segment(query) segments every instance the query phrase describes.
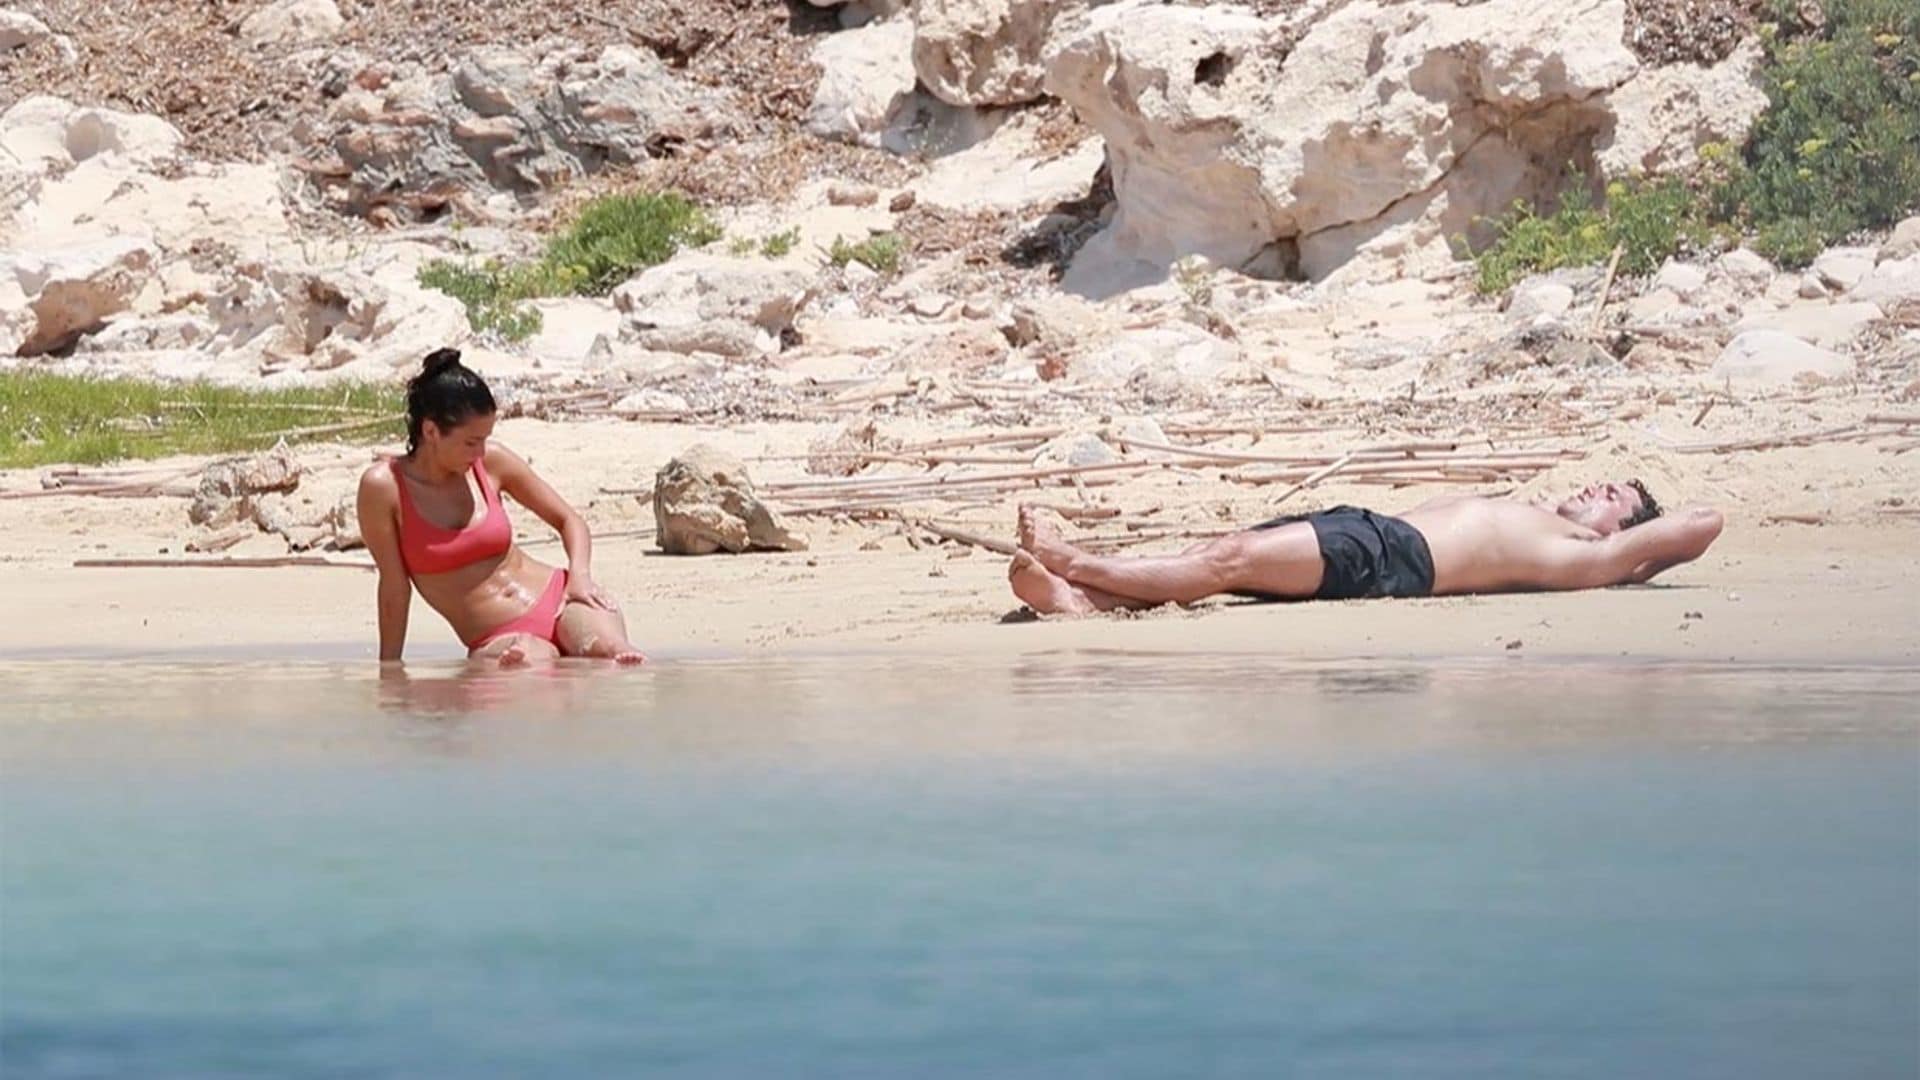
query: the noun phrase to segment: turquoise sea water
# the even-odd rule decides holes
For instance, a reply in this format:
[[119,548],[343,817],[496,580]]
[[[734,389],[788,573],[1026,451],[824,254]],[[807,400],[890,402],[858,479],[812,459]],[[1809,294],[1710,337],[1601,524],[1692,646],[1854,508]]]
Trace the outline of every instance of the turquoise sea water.
[[629,674],[588,667],[479,677],[445,664],[384,681],[358,664],[0,662],[0,1076],[53,1077],[1913,1077],[1920,1061],[1920,671],[1530,663],[1289,665],[1263,658],[1072,654],[1003,659],[867,656],[685,662]]

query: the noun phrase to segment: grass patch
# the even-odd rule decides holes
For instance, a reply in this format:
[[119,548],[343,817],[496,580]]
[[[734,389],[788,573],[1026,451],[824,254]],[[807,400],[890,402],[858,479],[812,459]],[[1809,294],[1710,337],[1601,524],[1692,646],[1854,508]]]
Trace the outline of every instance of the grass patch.
[[744,258],[757,253],[766,258],[773,259],[781,258],[793,251],[800,239],[800,230],[796,227],[778,233],[774,233],[757,240],[749,236],[734,237],[728,241],[728,253],[737,258]]
[[1521,202],[1496,224],[1499,239],[1485,251],[1470,254],[1476,264],[1478,286],[1482,292],[1501,292],[1529,274],[1606,262],[1617,246],[1622,252],[1620,270],[1632,274],[1648,274],[1679,249],[1683,240],[1700,237],[1702,229],[1694,211],[1695,195],[1684,183],[1671,180],[1654,183],[1610,183],[1605,209],[1595,206],[1586,179],[1575,174],[1562,196],[1558,210],[1546,216]]
[[702,246],[720,238],[723,232],[701,208],[676,192],[610,195],[591,201],[560,231],[551,238],[540,260],[510,266],[494,261],[477,264],[438,259],[423,266],[417,276],[420,284],[462,300],[472,329],[508,341],[521,341],[542,329],[541,314],[523,303],[531,298],[574,295],[602,296],[639,271],[667,260],[682,248]]
[[0,373],[0,468],[21,468],[63,463],[88,464],[182,454],[228,453],[269,448],[282,437],[293,443],[316,437],[371,442],[392,441],[404,435],[404,401],[398,388],[360,385],[324,389],[244,390],[200,384],[173,384],[120,379],[92,379],[42,373]]
[[844,267],[851,262],[857,262],[883,275],[895,273],[899,268],[907,249],[906,240],[896,233],[882,233],[856,243],[850,243],[843,237],[836,237],[829,251],[829,262],[836,267]]
[[767,258],[781,258],[792,252],[800,240],[800,230],[796,226],[782,232],[771,234],[760,243],[760,253]]
[[[1551,215],[1522,204],[1495,223],[1497,238],[1486,250],[1466,253],[1476,262],[1481,291],[1498,292],[1528,274],[1606,261],[1617,244],[1623,248],[1622,270],[1644,274],[1692,242],[1746,238],[1756,250],[1788,269],[1807,265],[1825,248],[1863,230],[1885,228],[1920,206],[1920,5],[1911,0],[1827,0],[1816,9],[1794,0],[1768,0],[1771,21],[1762,25],[1765,56],[1760,73],[1770,101],[1743,148],[1704,146],[1700,173],[1692,177],[1610,184],[1605,206],[1595,206],[1577,177]],[[1802,18],[1802,11],[1825,13],[1817,25]]]

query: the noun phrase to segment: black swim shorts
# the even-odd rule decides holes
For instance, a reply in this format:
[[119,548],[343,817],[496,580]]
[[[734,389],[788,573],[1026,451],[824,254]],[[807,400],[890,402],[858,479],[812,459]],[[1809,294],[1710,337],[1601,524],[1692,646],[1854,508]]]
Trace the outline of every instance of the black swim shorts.
[[1258,531],[1305,520],[1314,528],[1324,565],[1322,581],[1314,599],[1345,599],[1390,597],[1424,597],[1432,594],[1435,570],[1426,538],[1414,527],[1401,519],[1350,506],[1338,506],[1308,514],[1283,517],[1254,526]]

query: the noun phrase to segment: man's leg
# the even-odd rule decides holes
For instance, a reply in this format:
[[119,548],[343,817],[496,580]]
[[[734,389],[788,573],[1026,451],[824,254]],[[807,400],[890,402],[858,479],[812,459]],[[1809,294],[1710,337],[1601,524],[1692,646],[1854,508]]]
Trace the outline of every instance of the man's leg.
[[1027,508],[1022,508],[1019,531],[1021,544],[1047,570],[1072,584],[1138,603],[1189,603],[1224,592],[1253,592],[1289,599],[1311,598],[1320,586],[1323,568],[1316,535],[1309,523],[1300,522],[1270,529],[1235,533],[1189,550],[1181,555],[1158,557],[1109,557],[1092,555],[1067,544],[1053,524]]
[[1150,603],[1128,600],[1094,589],[1076,585],[1046,570],[1031,553],[1021,550],[1014,554],[1009,570],[1009,580],[1016,596],[1040,614],[1090,614],[1120,609],[1136,610],[1156,606]]

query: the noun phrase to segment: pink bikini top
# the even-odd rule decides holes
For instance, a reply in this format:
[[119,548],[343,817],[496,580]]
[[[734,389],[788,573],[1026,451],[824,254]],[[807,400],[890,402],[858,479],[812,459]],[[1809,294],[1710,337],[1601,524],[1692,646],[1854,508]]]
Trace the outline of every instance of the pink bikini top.
[[482,463],[476,459],[473,470],[486,505],[486,512],[479,523],[457,530],[442,528],[425,519],[414,505],[398,458],[391,461],[400,495],[400,516],[399,539],[403,565],[414,575],[446,573],[485,559],[503,555],[512,548],[513,534],[499,492],[493,485]]

